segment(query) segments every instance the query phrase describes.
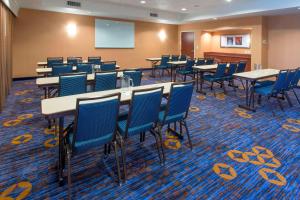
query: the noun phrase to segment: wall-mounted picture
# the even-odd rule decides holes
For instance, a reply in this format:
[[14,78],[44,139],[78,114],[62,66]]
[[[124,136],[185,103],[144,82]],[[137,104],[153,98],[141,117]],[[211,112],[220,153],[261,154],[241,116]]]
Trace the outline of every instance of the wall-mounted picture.
[[220,44],[222,48],[250,48],[250,34],[245,34],[243,35],[221,35],[221,39]]

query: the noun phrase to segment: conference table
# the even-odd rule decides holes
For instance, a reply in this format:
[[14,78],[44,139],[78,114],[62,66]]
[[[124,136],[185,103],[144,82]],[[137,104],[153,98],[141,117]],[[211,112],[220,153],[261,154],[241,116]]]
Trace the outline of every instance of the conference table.
[[[177,68],[183,66],[188,62],[186,61],[171,61],[167,63],[170,65],[171,73],[171,82],[174,81],[176,81],[176,74],[175,72],[174,74],[174,69],[176,73],[176,67]],[[174,80],[173,77],[173,73],[174,75]]]
[[146,58],[146,61],[150,61],[151,62],[152,72],[151,77],[155,78],[155,67],[157,63],[161,61],[161,58],[158,57],[154,58],[156,57],[152,58]]
[[[40,67],[47,67],[47,61],[39,61],[38,63],[37,61],[37,66]],[[84,63],[82,64],[87,63],[88,63],[88,60],[84,60],[80,63]],[[66,60],[62,62],[64,63],[62,64],[68,64]]]
[[[193,68],[196,72],[196,84],[197,86],[196,91],[199,93],[206,95],[206,94],[203,90],[203,85],[204,81],[203,76],[204,78],[204,73],[207,72],[215,71],[217,69],[218,65],[219,64],[214,64],[210,65],[205,65],[193,66]],[[199,88],[199,78],[200,80],[200,91]],[[228,65],[227,66],[228,68]]]
[[76,102],[78,98],[91,98],[100,97],[117,93],[121,93],[121,104],[125,105],[130,103],[132,95],[132,91],[137,90],[144,89],[148,89],[160,87],[164,87],[163,92],[164,95],[169,95],[172,83],[171,81],[167,83],[163,83],[147,85],[139,86],[126,89],[127,90],[121,89],[117,89],[105,91],[98,92],[94,92],[68,96],[51,98],[49,99],[45,99],[41,101],[41,109],[42,115],[46,117],[49,120],[54,119],[58,119],[58,134],[59,150],[58,171],[59,183],[61,184],[63,181],[63,173],[65,156],[63,152],[63,145],[64,123],[64,118],[67,116],[74,115],[76,108]]
[[[245,89],[246,93],[246,99],[245,105],[240,105],[238,106],[247,110],[255,112],[254,99],[254,90],[250,88],[254,88],[255,85],[258,80],[265,79],[273,77],[275,77],[279,74],[280,70],[274,69],[260,69],[262,70],[257,70],[233,74],[234,77],[246,81]],[[248,91],[251,90],[250,92]]]
[[[52,73],[52,68],[50,67],[44,68],[38,67],[40,68],[36,68],[36,73],[39,75],[47,76]],[[77,67],[75,66],[73,66],[73,71],[76,71],[77,69]],[[116,65],[116,69],[120,69],[120,66]],[[101,65],[94,65],[95,68],[99,67]]]

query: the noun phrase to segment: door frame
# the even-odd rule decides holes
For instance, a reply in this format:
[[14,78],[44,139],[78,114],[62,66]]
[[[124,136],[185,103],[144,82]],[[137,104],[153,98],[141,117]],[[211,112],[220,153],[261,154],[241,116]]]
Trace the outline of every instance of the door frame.
[[182,55],[182,33],[188,32],[193,33],[194,37],[194,46],[193,44],[194,48],[193,50],[194,52],[194,58],[195,60],[196,51],[195,53],[196,48],[195,47],[196,43],[195,42],[196,36],[195,31],[191,31],[185,30],[187,31],[180,31],[180,55]]

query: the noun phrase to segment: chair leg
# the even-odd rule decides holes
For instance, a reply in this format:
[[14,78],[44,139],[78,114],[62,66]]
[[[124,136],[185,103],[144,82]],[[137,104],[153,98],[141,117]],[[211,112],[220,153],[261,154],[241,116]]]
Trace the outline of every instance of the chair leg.
[[284,109],[280,100],[277,95],[276,98],[280,108],[281,108],[282,111],[284,111]]
[[186,82],[186,77],[187,75],[185,73],[184,78],[184,82]]
[[67,155],[68,169],[68,199],[71,199],[72,193],[72,187],[71,172],[71,153],[68,149],[67,151]]
[[163,145],[162,134],[162,130],[161,132],[162,128],[160,126],[158,129],[158,133],[160,141],[160,143],[162,154],[163,160],[163,164],[165,164],[166,159],[164,150]]
[[223,80],[221,83],[221,85],[223,88],[224,94],[226,94],[227,93],[224,82]]
[[210,90],[212,91],[213,90],[213,86],[214,82],[211,82],[211,85]]
[[114,147],[115,157],[117,165],[118,180],[120,187],[121,185],[121,179],[120,166],[118,154],[118,150],[117,143],[116,141],[112,142],[114,143]]
[[182,121],[184,126],[186,130],[186,134],[187,134],[190,147],[191,151],[193,148],[192,143],[189,131],[185,120],[183,121]]
[[297,95],[297,94],[293,88],[292,90],[293,92],[299,104],[300,104],[300,101]]
[[242,80],[240,78],[240,81],[242,84],[244,91],[246,89]]
[[127,178],[126,162],[126,143],[122,138],[120,142],[121,148],[122,159],[123,165],[124,181],[125,183]]
[[157,134],[154,133],[153,135],[154,135],[156,142],[157,149],[160,161],[161,164],[163,164],[163,160],[162,159],[159,145],[159,141],[157,140],[159,140]]
[[290,107],[293,107],[293,105],[291,101],[287,92],[284,92],[284,95],[286,98]]
[[273,109],[271,105],[272,105],[270,101],[270,96],[267,97],[268,105],[270,105],[270,108],[272,112],[273,116],[275,116],[274,110]]

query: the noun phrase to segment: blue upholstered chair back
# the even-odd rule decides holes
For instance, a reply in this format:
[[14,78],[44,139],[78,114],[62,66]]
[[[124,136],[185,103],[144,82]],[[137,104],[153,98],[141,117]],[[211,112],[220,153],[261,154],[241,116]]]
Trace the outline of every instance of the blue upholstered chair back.
[[214,75],[214,78],[221,78],[225,75],[227,64],[228,63],[219,63],[217,67],[216,72]]
[[110,72],[106,73],[96,73],[95,76],[95,91],[102,91],[116,89],[117,77],[117,72]]
[[292,80],[291,83],[290,87],[292,88],[297,86],[300,79],[300,68],[296,69],[295,75]]
[[285,87],[282,89],[287,90],[289,89],[291,84],[292,84],[293,79],[297,72],[296,70],[289,70],[287,75],[286,80],[283,87]]
[[141,85],[142,73],[141,71],[125,71],[124,70],[123,75],[126,76],[130,77],[133,81],[133,86],[139,86]]
[[82,74],[75,74],[65,75],[59,76],[59,96],[63,96],[74,95],[79,94],[86,93],[87,89],[87,75],[84,73],[80,73]]
[[206,65],[210,65],[214,64],[214,59],[212,58],[207,58],[206,61]]
[[67,64],[73,65],[77,65],[78,63],[82,63],[82,58],[80,57],[68,57],[67,60]]
[[47,59],[47,65],[48,67],[52,67],[54,65],[59,65],[63,64],[63,57],[50,57],[48,58]]
[[193,84],[194,83],[191,82],[187,83],[180,83],[174,84],[172,85],[170,93],[166,112],[165,117],[166,118],[178,117],[178,116],[182,117],[182,120],[187,114],[189,109],[192,96],[193,92]]
[[181,55],[180,57],[180,61],[186,61],[187,60],[187,56],[185,55]]
[[160,66],[168,66],[168,64],[170,57],[169,55],[163,55],[161,59]]
[[195,60],[193,59],[188,59],[186,65],[185,66],[185,70],[189,71],[193,71],[193,67],[195,64]]
[[[144,90],[134,91],[132,95],[132,100],[130,106],[128,120],[126,130],[134,130],[135,128],[140,130],[147,131],[158,121],[158,119],[160,108],[163,92],[163,88],[161,87],[159,88],[150,89]],[[127,133],[128,135],[128,131],[126,131]]]
[[201,58],[198,58],[196,65],[198,66],[205,65],[206,65],[205,59]]
[[110,61],[106,62],[102,62],[101,65],[101,71],[115,71],[116,69],[116,62],[114,61]]
[[77,67],[77,72],[84,72],[88,74],[92,74],[93,72],[93,65],[88,63],[89,64],[78,64]]
[[106,97],[90,99],[77,99],[77,113],[75,119],[75,123],[74,134],[72,138],[72,143],[74,149],[75,146],[75,150],[86,150],[90,148],[97,147],[110,142],[115,138],[117,123],[117,119],[119,111],[120,101],[120,93]]
[[278,93],[285,89],[286,82],[288,74],[288,71],[286,70],[282,70],[279,72],[279,76],[278,74],[277,79],[274,84],[272,91],[272,93]]
[[73,66],[71,65],[53,65],[52,68],[52,76],[58,76],[64,74],[72,73],[73,71]]
[[236,73],[240,73],[245,72],[246,67],[246,63],[244,62],[239,62],[236,72]]
[[231,76],[236,72],[238,64],[236,63],[230,63],[230,64],[227,75],[230,76]]
[[172,55],[171,57],[171,61],[178,61],[179,59],[179,55]]
[[90,63],[96,65],[101,65],[101,57],[88,57],[88,63]]

